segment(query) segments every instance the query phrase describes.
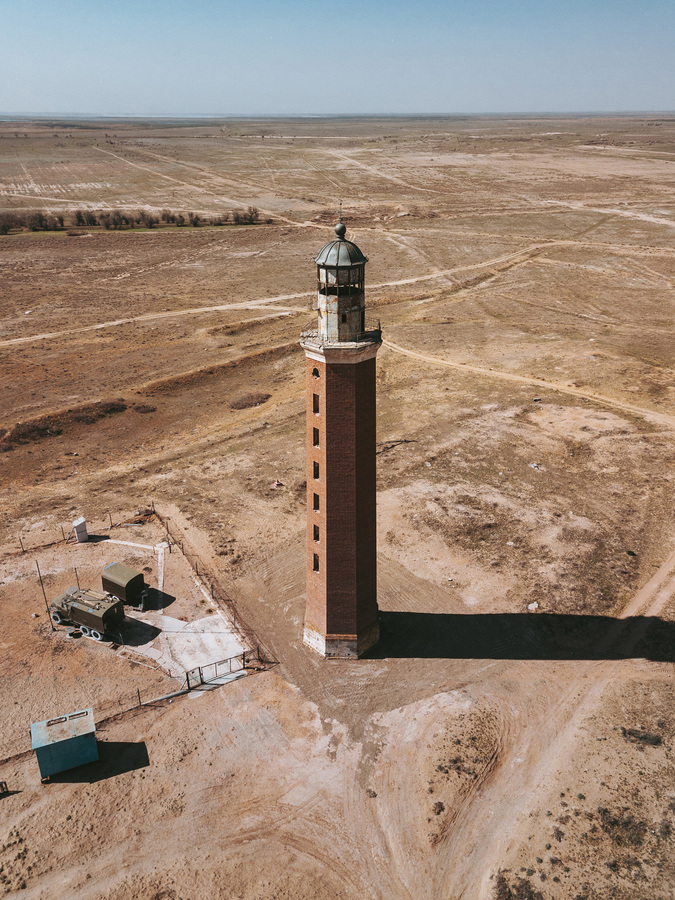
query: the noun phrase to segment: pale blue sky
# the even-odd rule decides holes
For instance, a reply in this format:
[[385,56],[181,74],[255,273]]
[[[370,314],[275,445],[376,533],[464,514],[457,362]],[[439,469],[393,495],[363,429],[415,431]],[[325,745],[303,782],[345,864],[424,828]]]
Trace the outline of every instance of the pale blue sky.
[[123,116],[470,113],[675,110],[675,0],[444,0],[353,0],[341,3],[322,0],[0,0],[0,113],[81,114]]

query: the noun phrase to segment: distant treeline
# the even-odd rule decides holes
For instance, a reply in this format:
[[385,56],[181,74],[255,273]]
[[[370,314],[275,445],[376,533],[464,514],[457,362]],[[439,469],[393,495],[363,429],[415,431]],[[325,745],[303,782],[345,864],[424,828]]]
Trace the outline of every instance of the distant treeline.
[[[153,228],[157,226],[193,227],[255,224],[260,222],[260,213],[256,207],[250,206],[246,209],[237,209],[219,214],[209,216],[191,212],[178,213],[165,208],[158,216],[143,209],[135,212],[116,210],[109,211],[75,210],[69,216],[67,222],[64,215],[47,214],[40,211],[10,212],[0,213],[0,235],[6,235],[12,230],[47,231],[57,231],[70,228],[93,227],[101,227],[107,230],[120,230],[137,228]],[[272,219],[265,219],[266,224],[271,223]]]

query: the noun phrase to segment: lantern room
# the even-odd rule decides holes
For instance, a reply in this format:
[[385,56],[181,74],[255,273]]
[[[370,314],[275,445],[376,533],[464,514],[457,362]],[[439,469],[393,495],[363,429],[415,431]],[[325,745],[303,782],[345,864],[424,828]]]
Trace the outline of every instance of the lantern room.
[[357,246],[345,238],[346,228],[342,222],[335,227],[336,238],[325,245],[314,260],[317,266],[318,324],[318,335],[320,340],[328,342],[354,342],[360,340],[365,331],[365,264],[368,260]]

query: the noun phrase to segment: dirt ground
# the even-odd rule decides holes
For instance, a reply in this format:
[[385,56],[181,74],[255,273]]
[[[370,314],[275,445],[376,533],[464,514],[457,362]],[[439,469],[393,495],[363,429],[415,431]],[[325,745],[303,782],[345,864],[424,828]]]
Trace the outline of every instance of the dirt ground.
[[[0,799],[0,886],[33,899],[176,900],[358,897],[370,900],[666,900],[675,896],[675,702],[672,673],[675,656],[675,378],[675,118],[643,117],[166,121],[0,121],[0,211],[40,209],[64,216],[68,230],[1,235],[0,350],[0,601],[3,610],[0,778],[11,792]],[[112,708],[121,694],[160,695],[177,686],[165,672],[50,632],[34,568],[37,559],[52,594],[72,584],[73,547],[49,543],[81,513],[92,523],[121,522],[153,503],[214,574],[243,627],[279,664],[211,691],[108,718],[99,730],[101,761],[42,786],[34,757],[23,754],[29,721],[93,704]],[[331,235],[341,199],[349,236],[366,252],[369,318],[381,321],[385,343],[378,356],[378,586],[383,638],[368,658],[355,662],[322,660],[301,644],[304,603],[304,369],[298,334],[313,314],[314,256]],[[118,231],[68,227],[76,209],[218,213],[257,207],[259,224]],[[156,588],[157,562],[127,547],[124,560],[143,568]],[[150,523],[143,543],[154,545],[163,535]],[[199,592],[186,606],[185,618],[199,615]]]

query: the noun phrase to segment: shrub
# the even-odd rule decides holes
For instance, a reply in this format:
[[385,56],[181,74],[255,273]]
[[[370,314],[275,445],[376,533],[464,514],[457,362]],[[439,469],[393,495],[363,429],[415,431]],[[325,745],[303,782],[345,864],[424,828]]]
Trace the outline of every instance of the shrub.
[[11,213],[0,213],[0,235],[5,235],[17,224],[15,215]]
[[230,408],[236,410],[255,407],[260,405],[268,400],[271,395],[269,394],[258,392],[250,392],[233,399],[230,403]]
[[157,224],[159,220],[149,212],[145,210],[139,212],[137,221],[145,227],[149,228],[153,228]]
[[639,846],[643,843],[647,830],[647,823],[636,819],[632,814],[618,813],[613,815],[607,808],[599,807],[598,812],[600,816],[602,828],[616,846]]

